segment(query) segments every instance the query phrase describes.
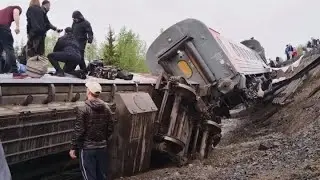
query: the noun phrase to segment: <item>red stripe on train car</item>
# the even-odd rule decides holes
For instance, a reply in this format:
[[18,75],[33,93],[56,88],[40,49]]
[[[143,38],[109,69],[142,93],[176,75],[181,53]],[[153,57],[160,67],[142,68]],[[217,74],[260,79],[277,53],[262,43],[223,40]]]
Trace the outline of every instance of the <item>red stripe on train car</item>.
[[211,28],[208,29],[212,31],[213,31],[218,34],[220,35],[221,34],[217,31]]

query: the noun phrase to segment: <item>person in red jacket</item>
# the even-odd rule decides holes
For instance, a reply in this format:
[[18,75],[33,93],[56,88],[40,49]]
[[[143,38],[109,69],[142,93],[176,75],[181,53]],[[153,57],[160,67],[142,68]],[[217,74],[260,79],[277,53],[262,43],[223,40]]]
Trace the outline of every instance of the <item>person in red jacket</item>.
[[292,58],[296,57],[298,54],[297,49],[295,48],[293,48]]
[[22,12],[22,11],[21,7],[17,6],[9,6],[5,8],[0,10],[0,42],[1,50],[0,55],[4,51],[6,55],[5,60],[5,64],[3,68],[3,72],[5,73],[12,72],[14,78],[23,78],[27,76],[25,75],[19,74],[18,71],[16,63],[16,57],[15,57],[13,45],[14,41],[11,31],[11,26],[12,22],[15,22],[15,33],[18,34],[20,33],[20,16]]

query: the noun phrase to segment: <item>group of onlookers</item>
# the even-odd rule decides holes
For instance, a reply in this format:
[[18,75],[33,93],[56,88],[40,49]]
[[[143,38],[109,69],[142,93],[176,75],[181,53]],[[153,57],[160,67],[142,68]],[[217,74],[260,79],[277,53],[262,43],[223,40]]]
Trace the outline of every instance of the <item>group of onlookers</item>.
[[298,55],[297,50],[298,49],[294,47],[290,44],[287,44],[286,47],[285,52],[287,59],[288,60],[289,60],[297,56]]
[[[74,72],[77,65],[79,65],[82,72],[85,74],[87,73],[86,66],[84,59],[85,49],[87,43],[92,43],[93,39],[93,33],[91,25],[84,17],[80,11],[74,11],[72,15],[73,21],[72,26],[65,28],[65,35],[60,38],[54,47],[53,52],[48,55],[49,61],[56,70],[54,75],[63,76],[65,72],[70,73]],[[49,30],[53,30],[61,34],[63,30],[51,24],[47,14],[50,10],[51,5],[50,1],[45,0],[40,4],[40,0],[31,0],[28,8],[26,12],[27,22],[27,32],[28,40],[23,52],[22,59],[19,63],[25,65],[30,57],[39,56],[44,56],[45,52],[45,41],[46,35]],[[15,22],[15,33],[20,34],[20,16],[23,10],[20,6],[10,6],[0,10],[0,73],[13,73],[13,78],[24,78],[28,76],[18,71],[16,59],[13,46],[14,40],[10,29],[12,22]],[[58,62],[64,62],[65,66],[61,68]]]
[[[302,53],[305,54],[305,53],[318,48],[320,44],[320,40],[319,39],[311,38],[312,39],[308,41],[306,45],[302,47]],[[285,50],[286,58],[287,62],[289,60],[291,60],[299,55],[298,53],[298,49],[297,48],[292,46],[291,44],[287,44]],[[276,57],[276,60],[270,60],[270,66],[273,67],[277,67],[284,63],[284,60],[282,58],[278,57]]]
[[[69,154],[72,159],[80,158],[80,168],[84,179],[89,180],[102,180],[107,179],[107,165],[108,161],[106,148],[108,139],[113,131],[110,108],[98,97],[102,91],[100,83],[88,81],[85,85],[87,89],[87,99],[85,102],[85,106],[79,109],[75,123],[74,132],[70,149]],[[80,65],[80,71],[85,75],[87,71],[84,59],[85,48],[87,43],[92,43],[93,39],[93,32],[90,24],[79,11],[74,11],[72,15],[73,22],[72,26],[64,29],[65,34],[59,38],[52,52],[47,55],[48,59],[56,71],[53,75],[60,76],[64,76],[64,73],[75,73],[76,66]],[[27,18],[27,29],[28,41],[26,45],[23,49],[23,55],[18,58],[20,63],[28,66],[28,61],[30,62],[32,57],[43,57],[45,53],[45,42],[46,34],[50,29],[59,32],[64,31],[52,25],[47,15],[50,9],[50,1],[44,0],[40,6],[39,0],[31,0],[29,7],[26,12]],[[20,17],[23,9],[19,6],[10,6],[0,10],[0,73],[13,73],[13,78],[24,78],[28,76],[18,70],[17,64],[13,46],[14,40],[10,30],[12,22],[15,22],[15,33],[20,34]],[[0,141],[0,180],[11,180],[11,175],[7,164],[2,146]],[[65,66],[61,68],[58,62],[64,62]],[[5,57],[1,56],[5,53]]]

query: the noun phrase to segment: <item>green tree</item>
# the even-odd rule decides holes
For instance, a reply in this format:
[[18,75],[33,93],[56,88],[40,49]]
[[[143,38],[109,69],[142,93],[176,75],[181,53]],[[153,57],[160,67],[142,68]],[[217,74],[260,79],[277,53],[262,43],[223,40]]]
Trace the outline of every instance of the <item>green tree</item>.
[[145,42],[140,39],[139,35],[135,33],[131,30],[129,30],[124,26],[116,36],[114,32],[109,25],[109,30],[107,36],[106,41],[102,44],[101,53],[106,64],[109,65],[113,65],[126,70],[133,72],[148,72],[147,65],[146,67],[145,60],[146,50],[146,46]]
[[93,44],[87,44],[85,54],[85,59],[89,61],[96,59],[100,58],[99,57],[98,52],[99,52],[97,42],[95,38],[92,43]]
[[20,55],[21,49],[17,41],[16,40],[14,47],[14,52],[16,57],[18,57],[19,53]]
[[139,35],[135,33],[131,30],[127,30],[127,28],[123,27],[120,31],[119,35],[117,37],[115,50],[117,58],[119,58],[119,67],[133,72],[148,72],[148,70],[145,62],[146,50],[146,43],[140,39]]
[[298,47],[297,45],[297,52],[298,56],[302,55],[303,54],[303,50],[304,46],[303,45],[299,45]]
[[109,24],[109,29],[107,34],[106,41],[103,45],[102,49],[103,49],[102,55],[104,60],[107,65],[119,65],[118,59],[120,59],[116,56],[115,47],[115,43],[116,39],[115,38],[115,34],[110,25]]
[[52,33],[48,35],[47,36],[45,40],[45,53],[46,57],[49,53],[53,52],[53,49],[59,37],[58,33]]

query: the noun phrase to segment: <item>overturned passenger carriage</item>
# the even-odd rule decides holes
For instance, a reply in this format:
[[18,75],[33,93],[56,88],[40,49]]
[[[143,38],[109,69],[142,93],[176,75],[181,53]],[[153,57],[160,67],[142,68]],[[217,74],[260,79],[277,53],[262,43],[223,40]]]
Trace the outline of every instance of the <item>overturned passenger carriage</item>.
[[262,56],[257,52],[240,43],[234,42],[223,37],[216,31],[208,27],[203,23],[194,19],[186,19],[170,27],[161,34],[151,45],[147,53],[147,63],[153,75],[159,76],[156,88],[162,94],[163,100],[159,109],[157,121],[160,125],[157,134],[156,149],[170,154],[177,155],[183,160],[193,154],[199,154],[201,159],[206,157],[210,148],[219,142],[221,130],[219,125],[222,117],[230,117],[229,110],[241,103],[248,103],[253,100],[263,96],[264,91],[270,88],[271,82],[270,74],[271,70],[266,64]]
[[[127,176],[146,170],[150,167],[151,151],[168,157],[181,165],[185,164],[188,159],[195,157],[205,158],[213,146],[217,145],[221,137],[221,118],[230,116],[229,110],[241,103],[248,103],[262,96],[264,91],[270,87],[270,69],[258,53],[240,43],[233,42],[223,37],[217,32],[196,19],[186,19],[168,28],[152,43],[147,53],[147,63],[152,74],[158,78],[135,75],[132,81],[118,80],[106,80],[90,78],[101,83],[103,90],[101,98],[112,105],[116,127],[109,146],[111,155],[111,170],[114,177]],[[4,75],[0,80],[0,135],[9,164],[15,164],[68,150],[75,117],[74,108],[82,106],[85,99],[85,80],[66,78],[53,78],[47,75],[39,79],[26,79],[22,80],[12,79]]]

